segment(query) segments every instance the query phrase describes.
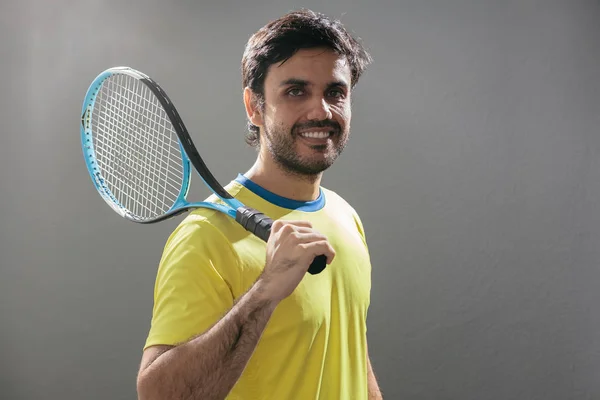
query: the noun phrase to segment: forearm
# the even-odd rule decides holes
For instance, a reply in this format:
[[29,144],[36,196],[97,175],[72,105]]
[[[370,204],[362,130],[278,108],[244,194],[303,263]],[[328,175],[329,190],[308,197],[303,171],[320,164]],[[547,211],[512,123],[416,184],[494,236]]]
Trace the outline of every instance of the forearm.
[[382,394],[378,385],[370,360],[368,360],[367,380],[368,392],[368,400],[383,400]]
[[275,308],[275,304],[264,297],[259,286],[255,284],[246,294],[242,296],[227,314],[210,329],[201,335],[162,354],[143,373],[143,383],[140,389],[140,398],[144,400],[167,399],[223,399],[230,391],[241,375],[257,345],[267,323]]

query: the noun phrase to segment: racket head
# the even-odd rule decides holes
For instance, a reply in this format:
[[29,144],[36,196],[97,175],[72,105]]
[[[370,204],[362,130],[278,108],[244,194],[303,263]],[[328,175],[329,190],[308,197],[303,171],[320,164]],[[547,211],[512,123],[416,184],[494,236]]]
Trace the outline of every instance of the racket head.
[[95,187],[106,203],[121,216],[135,222],[145,223],[158,221],[186,210],[191,174],[190,162],[177,136],[177,132],[159,99],[148,84],[150,77],[136,70],[125,66],[110,68],[99,74],[89,86],[82,107],[81,132],[81,143],[87,169]]

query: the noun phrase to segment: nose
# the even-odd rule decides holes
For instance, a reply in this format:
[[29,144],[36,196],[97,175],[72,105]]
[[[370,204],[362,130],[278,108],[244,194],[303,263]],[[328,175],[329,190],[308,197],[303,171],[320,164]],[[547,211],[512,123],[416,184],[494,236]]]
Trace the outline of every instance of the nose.
[[307,119],[312,120],[316,120],[318,121],[328,119],[332,119],[332,114],[330,108],[330,106],[324,98],[318,98],[314,100],[310,106],[310,109],[307,116]]

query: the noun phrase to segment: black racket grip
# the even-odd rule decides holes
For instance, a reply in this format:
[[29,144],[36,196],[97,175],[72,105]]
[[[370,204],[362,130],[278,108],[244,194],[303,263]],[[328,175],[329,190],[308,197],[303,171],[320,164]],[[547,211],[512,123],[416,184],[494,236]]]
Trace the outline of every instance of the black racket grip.
[[[244,228],[263,240],[267,242],[270,236],[271,228],[274,221],[264,214],[254,209],[247,207],[242,207],[237,209],[236,214],[236,221],[241,224]],[[325,255],[316,256],[309,268],[308,272],[313,275],[319,274],[321,272],[326,268],[327,262]]]

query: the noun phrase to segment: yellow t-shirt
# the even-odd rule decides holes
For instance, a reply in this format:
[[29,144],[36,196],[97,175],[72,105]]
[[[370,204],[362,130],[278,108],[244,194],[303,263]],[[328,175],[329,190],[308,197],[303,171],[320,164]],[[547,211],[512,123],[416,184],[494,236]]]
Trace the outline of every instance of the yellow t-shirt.
[[[370,302],[371,266],[362,224],[355,210],[336,193],[322,187],[319,199],[309,202],[298,202],[275,195],[240,175],[225,188],[244,204],[261,211],[273,219],[310,220],[316,229],[327,236],[336,253],[333,263],[318,275],[306,274],[294,292],[277,306],[246,368],[227,399],[286,400],[311,400],[316,399],[367,400],[366,316]],[[249,233],[230,217],[210,209],[197,209],[189,214],[168,238],[157,273],[152,321],[145,347],[161,344],[173,345],[186,341],[208,329],[233,306],[234,300],[245,293],[255,281],[264,267],[266,243]],[[216,201],[213,195],[209,201]]]

